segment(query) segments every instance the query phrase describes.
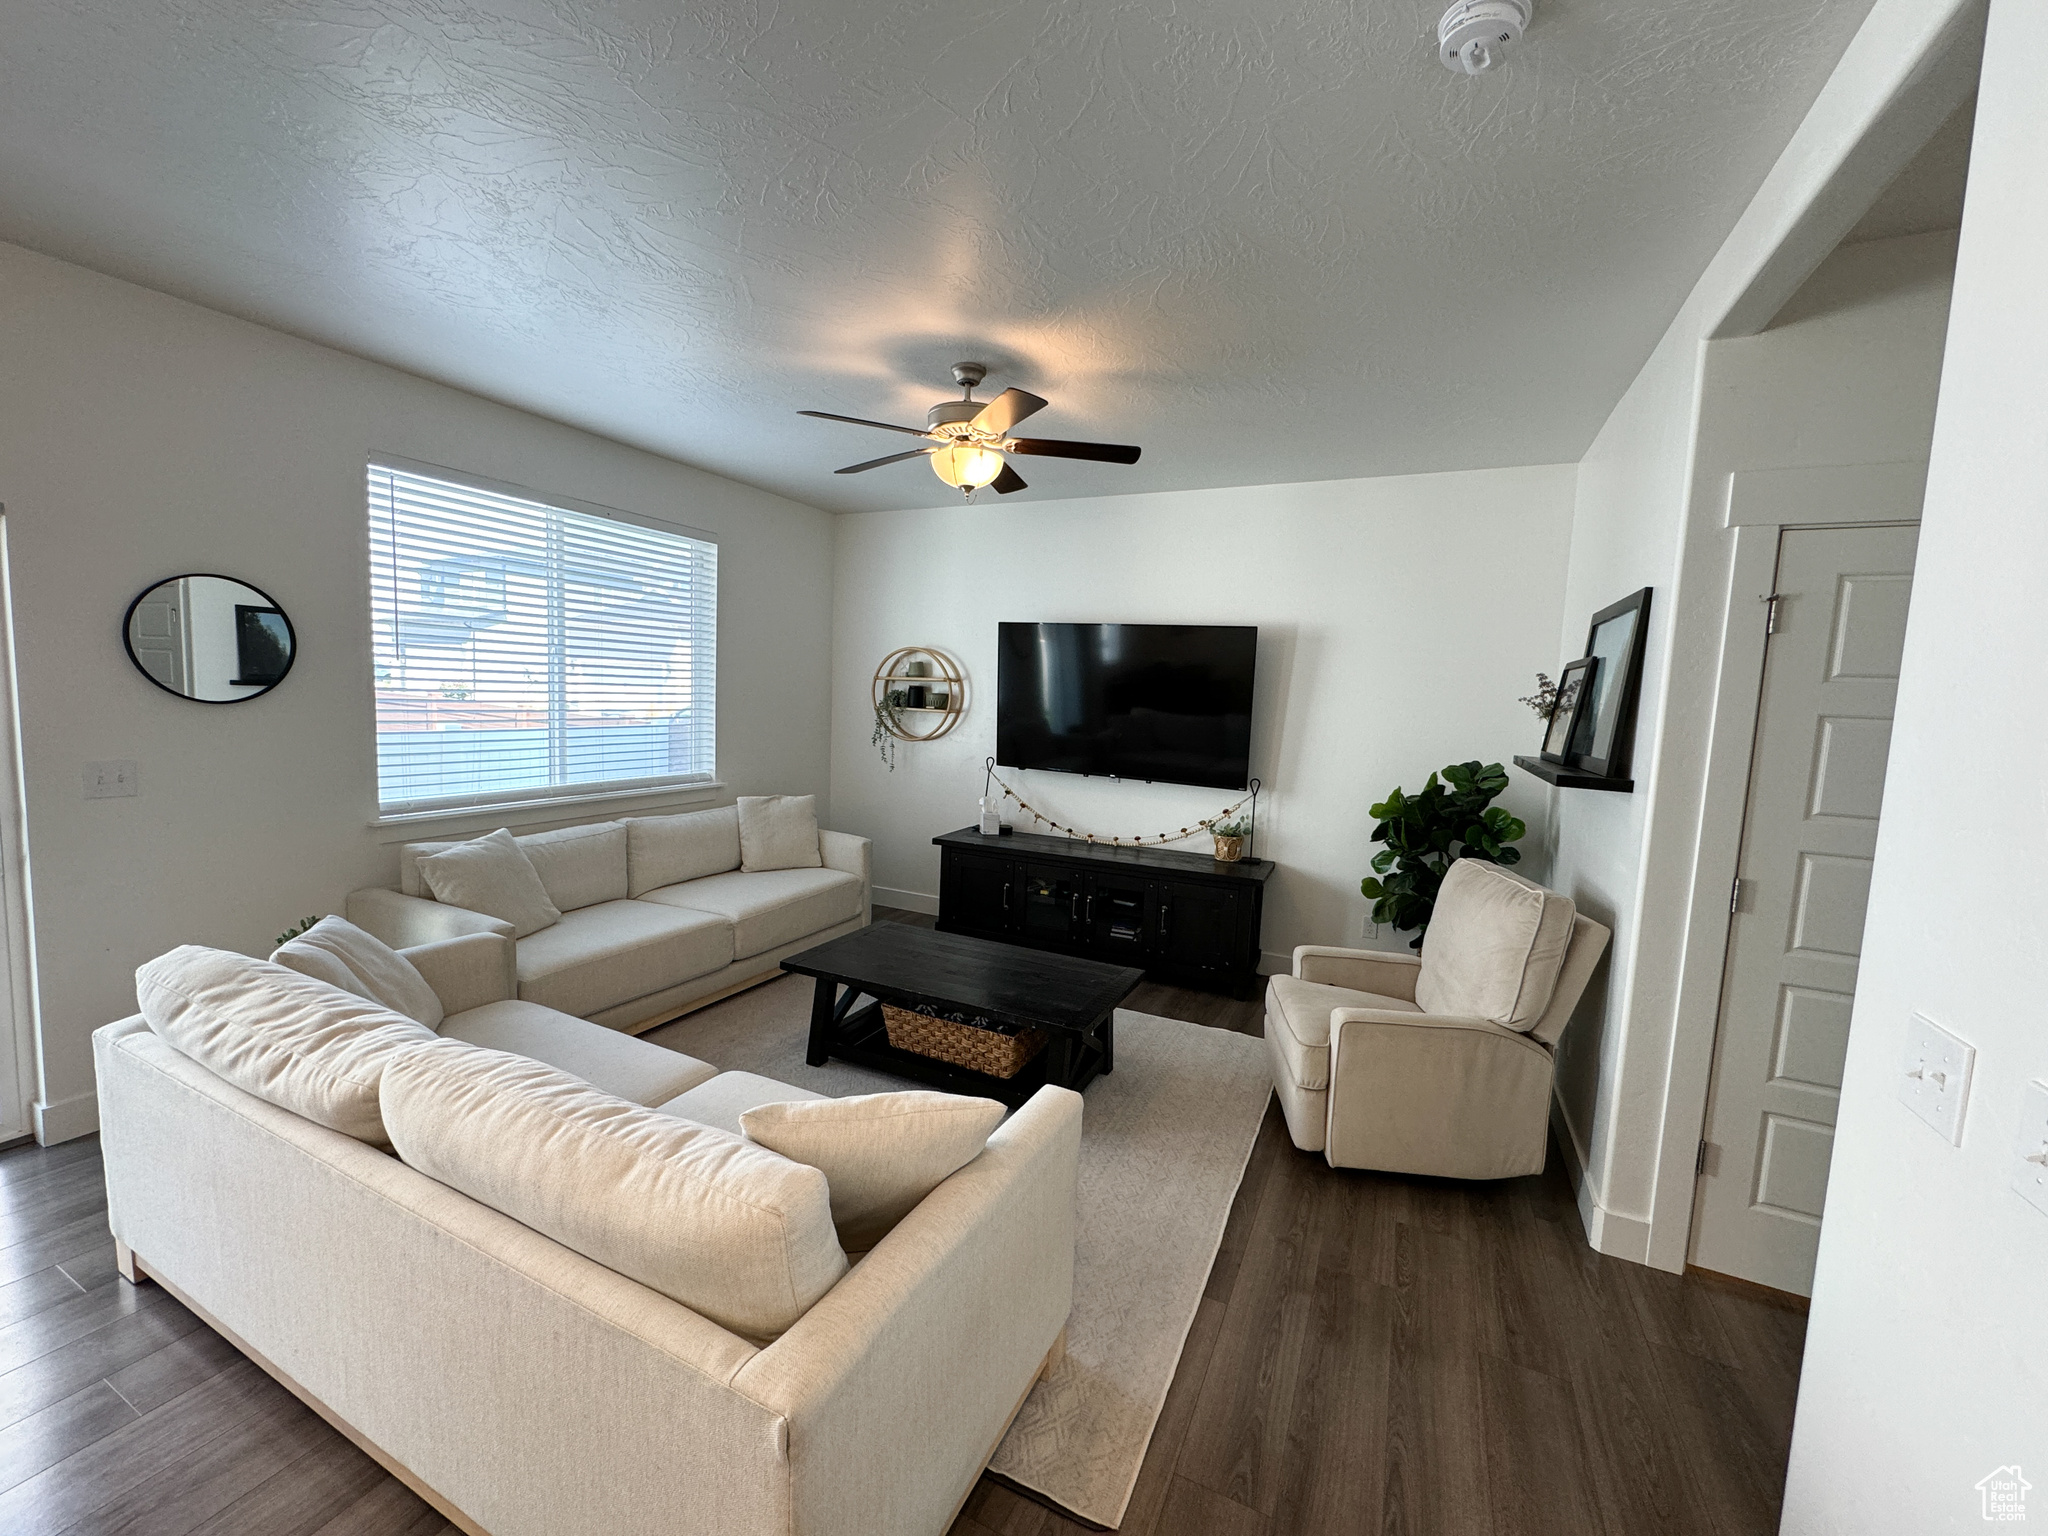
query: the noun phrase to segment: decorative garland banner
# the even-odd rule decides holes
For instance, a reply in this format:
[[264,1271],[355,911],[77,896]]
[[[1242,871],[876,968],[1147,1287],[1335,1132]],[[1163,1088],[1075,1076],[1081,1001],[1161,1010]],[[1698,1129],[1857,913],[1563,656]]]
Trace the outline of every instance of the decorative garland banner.
[[1143,846],[1147,844],[1162,844],[1185,840],[1211,830],[1217,823],[1227,820],[1256,798],[1256,789],[1215,814],[1177,832],[1164,832],[1149,835],[1105,836],[1065,826],[1044,815],[1026,802],[995,774],[992,766],[987,770],[989,778],[1005,797],[1033,818],[1034,823],[1045,826],[1070,838],[1092,844],[1105,843],[1114,846]]

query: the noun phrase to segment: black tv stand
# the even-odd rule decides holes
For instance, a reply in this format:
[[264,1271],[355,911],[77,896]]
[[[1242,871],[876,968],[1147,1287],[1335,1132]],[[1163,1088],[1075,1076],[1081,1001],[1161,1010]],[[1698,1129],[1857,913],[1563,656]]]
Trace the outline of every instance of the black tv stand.
[[1225,863],[1203,855],[1162,849],[1097,844],[1038,834],[987,836],[970,827],[933,838],[941,853],[939,930],[1143,968],[1158,981],[1251,996],[1257,989],[1264,885],[1277,866],[1265,859]]

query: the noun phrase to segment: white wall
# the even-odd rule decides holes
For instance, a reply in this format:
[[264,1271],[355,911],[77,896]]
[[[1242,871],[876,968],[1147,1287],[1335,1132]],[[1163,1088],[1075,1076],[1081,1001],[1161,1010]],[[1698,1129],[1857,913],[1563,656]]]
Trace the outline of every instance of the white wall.
[[[732,792],[826,792],[831,520],[823,513],[633,449],[13,247],[0,246],[0,478],[12,586],[41,1035],[40,1098],[45,1135],[62,1138],[93,1127],[89,1031],[133,1010],[133,967],[188,940],[265,954],[276,932],[308,913],[338,910],[347,890],[393,876],[398,832],[377,832],[364,501],[365,457],[388,453],[706,529],[721,539],[719,771]],[[240,576],[274,596],[297,627],[299,658],[285,684],[256,701],[221,707],[177,700],[132,669],[118,631],[128,600],[155,581],[190,570]],[[135,758],[142,791],[136,799],[82,800],[85,761]]]
[[[1516,700],[1551,663],[1574,478],[1570,466],[1547,467],[849,516],[838,523],[834,611],[833,824],[876,839],[877,899],[933,908],[939,862],[930,837],[972,823],[995,733],[995,625],[1004,620],[1230,623],[1261,626],[1252,766],[1263,779],[1257,852],[1281,865],[1268,890],[1263,949],[1282,959],[1297,942],[1361,942],[1367,905],[1357,888],[1372,856],[1370,806],[1397,784],[1416,790],[1431,770],[1472,758],[1503,761],[1538,747],[1541,722]],[[969,714],[939,743],[903,747],[891,774],[871,746],[870,677],[888,650],[908,643],[940,646],[963,662],[971,682]],[[1173,830],[1228,803],[1228,793],[1005,771],[1011,784],[1058,821],[1111,835]],[[1532,821],[1525,848],[1541,855],[1542,786],[1515,770],[1503,804]],[[1374,943],[1395,949],[1409,938],[1384,929]]]
[[[1729,572],[1736,544],[1725,514],[1731,472],[1924,460],[1932,430],[1954,253],[1953,231],[1843,247],[1819,268],[1770,329],[1757,336],[1706,343],[1688,399],[1696,413],[1689,453],[1649,455],[1648,462],[1685,469],[1683,539],[1652,605],[1663,609],[1645,670],[1663,692],[1653,792],[1624,796],[1560,792],[1553,874],[1587,911],[1617,926],[1616,954],[1605,997],[1593,999],[1560,1046],[1559,1095],[1564,1128],[1589,1177],[1589,1205],[1607,1251],[1647,1258],[1660,1146],[1673,1099],[1689,1093],[1695,1142],[1719,991],[1719,947],[1737,826],[1708,825],[1706,835],[1726,845],[1702,846],[1702,809],[1714,727],[1724,622],[1762,623],[1751,593],[1738,594],[1731,614]],[[1574,562],[1564,649],[1577,653],[1589,613],[1629,591],[1626,572],[1613,568],[1620,541],[1607,541]],[[1610,507],[1654,491],[1627,472],[1645,460],[1604,454],[1605,477],[1582,465],[1582,486],[1597,484]],[[1668,409],[1653,428],[1614,436],[1638,450],[1686,416]],[[1694,1009],[1684,1015],[1681,975],[1689,959],[1696,962]],[[1718,854],[1728,870],[1705,895],[1696,890]],[[1672,1226],[1669,1260],[1683,1259],[1685,1223]],[[1680,1063],[1681,1030],[1700,1048]],[[1690,1177],[1671,1197],[1690,1207]]]
[[[1908,1536],[1983,1528],[1975,1482],[2016,1461],[2034,1484],[2030,1513],[2048,1514],[2048,1316],[2043,1309],[2048,1220],[2007,1188],[2025,1083],[2048,1080],[2042,993],[2048,913],[2043,659],[2048,651],[2048,294],[2048,205],[2038,193],[2048,125],[2041,85],[2048,59],[2038,3],[1993,0],[1911,615],[1800,1391],[1782,1529],[1791,1536]],[[1978,1048],[1961,1146],[1951,1146],[1895,1099],[1906,1019],[1918,1009]]]
[[[1702,496],[1701,412],[1710,334],[1780,266],[1788,239],[1810,232],[1811,212],[1849,162],[1963,28],[1970,0],[1878,0],[1812,111],[1580,464],[1559,658],[1580,654],[1590,613],[1641,586],[1655,587],[1634,766],[1635,794],[1557,791],[1550,862],[1554,883],[1616,932],[1604,986],[1596,981],[1560,1048],[1560,1126],[1573,1152],[1589,1239],[1603,1251],[1676,1268],[1683,1262],[1692,1148],[1674,1165],[1669,1116],[1676,981],[1693,904],[1704,749],[1726,592],[1727,554],[1687,542],[1719,517],[1718,491]],[[1798,366],[1867,391],[1867,341],[1854,322],[1808,332],[1816,358]],[[1954,106],[1951,102],[1924,109],[1930,130]],[[1905,458],[1912,450],[1865,450],[1859,457]],[[1841,233],[1862,210],[1840,213]],[[1874,316],[1877,337],[1890,322]]]

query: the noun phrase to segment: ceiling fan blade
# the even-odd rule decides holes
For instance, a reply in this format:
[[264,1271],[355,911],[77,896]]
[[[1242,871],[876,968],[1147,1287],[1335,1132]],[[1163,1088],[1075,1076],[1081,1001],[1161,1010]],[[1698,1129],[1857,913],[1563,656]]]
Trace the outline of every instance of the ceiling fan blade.
[[835,471],[836,474],[853,474],[879,467],[925,456],[936,450],[930,448],[903,452],[844,467]]
[[927,431],[882,422],[819,411],[804,410],[797,413],[804,416],[878,428],[920,437],[928,436]]
[[1006,461],[1003,470],[990,485],[998,494],[1007,494],[1027,488],[1027,483]]
[[1026,438],[1014,440],[1004,445],[1005,450],[1027,455],[1050,456],[1129,464],[1138,462],[1142,450],[1136,446],[1059,440]]
[[1042,398],[1011,387],[985,406],[972,420],[972,425],[996,433],[1007,434],[1012,426],[1045,407],[1049,403]]

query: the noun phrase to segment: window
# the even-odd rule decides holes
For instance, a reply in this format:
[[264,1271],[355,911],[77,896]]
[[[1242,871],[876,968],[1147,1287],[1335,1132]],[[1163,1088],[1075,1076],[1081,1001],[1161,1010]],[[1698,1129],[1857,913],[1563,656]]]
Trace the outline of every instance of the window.
[[717,546],[708,539],[616,514],[545,504],[514,492],[374,462],[367,471],[380,811],[387,815],[711,779],[714,771]]

